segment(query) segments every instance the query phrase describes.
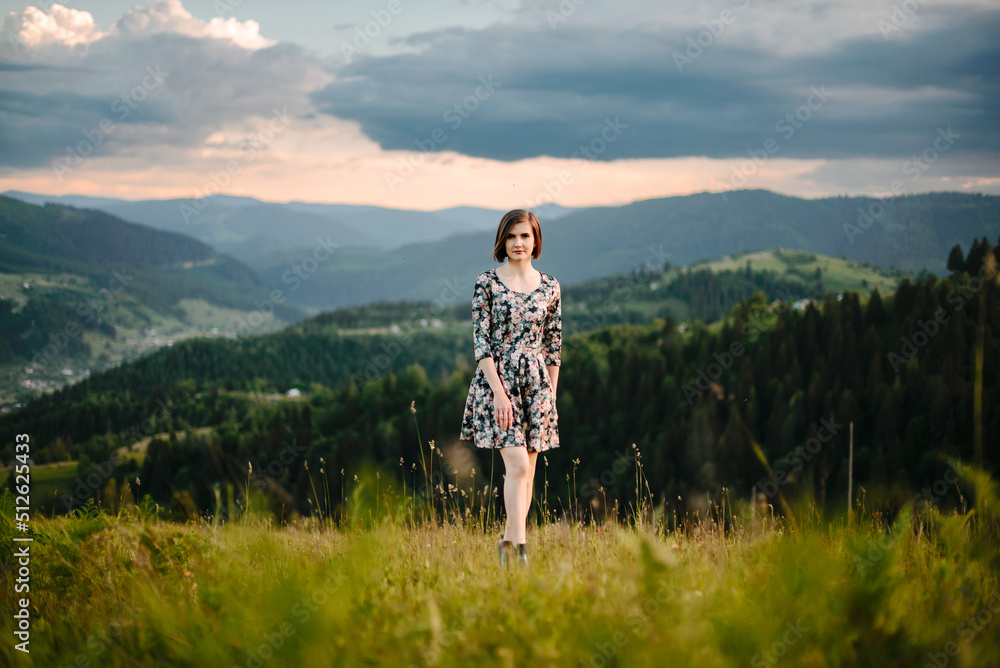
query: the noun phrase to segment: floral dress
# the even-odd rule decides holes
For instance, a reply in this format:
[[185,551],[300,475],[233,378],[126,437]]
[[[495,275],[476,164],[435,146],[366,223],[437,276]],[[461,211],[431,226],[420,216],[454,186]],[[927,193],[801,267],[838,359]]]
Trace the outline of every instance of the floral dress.
[[480,274],[476,282],[472,304],[474,328],[474,350],[476,362],[486,357],[493,357],[502,384],[513,406],[513,423],[507,430],[500,430],[494,411],[494,394],[482,368],[478,367],[470,385],[459,439],[473,441],[480,448],[524,446],[531,451],[541,451],[559,447],[558,424],[555,397],[546,365],[561,365],[561,293],[559,283],[552,277],[541,271],[542,281],[538,288],[528,294],[507,289],[498,277],[494,268]]

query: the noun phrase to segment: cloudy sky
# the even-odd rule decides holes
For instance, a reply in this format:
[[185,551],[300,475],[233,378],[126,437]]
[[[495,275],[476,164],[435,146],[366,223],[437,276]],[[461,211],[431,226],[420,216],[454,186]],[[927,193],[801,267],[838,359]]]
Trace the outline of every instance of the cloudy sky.
[[504,209],[553,201],[570,206],[617,204],[650,197],[762,187],[803,197],[949,190],[1000,194],[1000,3],[935,0],[712,0],[692,2],[585,0],[365,0],[324,2],[243,0],[152,0],[142,5],[116,0],[82,0],[33,6],[0,0],[0,189],[130,198],[194,197],[219,191],[277,201],[341,202],[424,209],[470,204]]

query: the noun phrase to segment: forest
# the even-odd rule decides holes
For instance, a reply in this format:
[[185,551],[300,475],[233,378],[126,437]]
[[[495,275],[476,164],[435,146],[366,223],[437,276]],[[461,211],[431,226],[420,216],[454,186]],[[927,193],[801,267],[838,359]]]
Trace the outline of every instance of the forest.
[[[534,490],[552,513],[579,511],[581,499],[602,513],[635,498],[634,470],[640,461],[653,500],[670,507],[693,507],[700,496],[764,494],[767,503],[786,497],[814,499],[821,511],[834,512],[844,507],[848,486],[849,443],[853,436],[853,487],[895,508],[949,472],[947,457],[996,471],[1000,430],[1000,293],[996,271],[1000,248],[982,237],[965,254],[957,245],[947,257],[949,276],[903,280],[892,295],[831,294],[799,311],[760,292],[736,303],[725,318],[708,324],[695,319],[681,326],[668,317],[641,324],[613,324],[567,333],[563,341],[558,401],[561,448],[547,452]],[[333,507],[358,472],[372,468],[412,490],[426,476],[474,492],[466,471],[452,466],[456,450],[471,445],[456,439],[471,376],[471,330],[460,335],[420,330],[389,336],[346,337],[332,333],[324,315],[283,336],[245,337],[229,343],[194,340],[39,398],[0,420],[4,433],[31,433],[36,463],[77,460],[76,482],[84,481],[85,494],[58,493],[41,503],[51,511],[64,512],[89,497],[113,508],[125,496],[137,501],[146,495],[179,519],[218,509],[220,487],[242,494],[248,483],[267,492],[275,514],[310,514],[320,505],[312,477],[322,469]],[[156,434],[141,457],[120,457],[118,449]],[[480,478],[500,461],[477,451],[471,460]],[[944,506],[960,504],[957,486],[935,499]],[[421,464],[428,441],[435,441],[437,457]],[[13,444],[4,443],[3,461],[11,461]],[[301,397],[285,396],[290,387],[300,388]]]

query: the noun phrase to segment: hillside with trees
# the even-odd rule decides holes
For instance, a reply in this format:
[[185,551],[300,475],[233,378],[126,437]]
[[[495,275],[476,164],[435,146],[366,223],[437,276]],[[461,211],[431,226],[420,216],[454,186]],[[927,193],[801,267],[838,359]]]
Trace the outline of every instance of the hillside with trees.
[[[59,384],[64,369],[78,376],[126,361],[148,351],[143,339],[153,339],[158,332],[165,339],[199,333],[206,335],[230,322],[244,322],[243,331],[254,329],[245,323],[254,309],[254,300],[266,301],[273,290],[249,267],[190,237],[124,221],[102,212],[55,205],[37,206],[0,195],[0,368],[8,367],[0,386],[0,398],[13,396],[28,383]],[[283,323],[301,321],[307,314],[286,299],[272,304],[268,316]],[[21,371],[27,364],[32,367],[30,375]]]
[[[725,489],[747,496],[751,490],[816,497],[820,508],[842,505],[847,490],[848,424],[854,424],[854,479],[872,493],[902,500],[942,476],[945,455],[996,469],[995,435],[1000,433],[1000,296],[995,271],[1000,252],[984,237],[967,252],[951,251],[948,278],[904,279],[890,298],[875,291],[866,303],[853,291],[797,310],[759,294],[738,304],[724,321],[681,328],[668,319],[640,325],[611,325],[568,336],[564,340],[558,400],[562,448],[547,454],[543,475],[554,484],[552,496],[575,494],[603,504],[628,495],[636,444],[654,497],[667,503]],[[30,433],[39,445],[35,462],[79,459],[78,479],[84,479],[121,447],[154,435],[143,456],[121,460],[91,493],[100,499],[109,480],[136,497],[149,493],[161,506],[187,494],[199,510],[214,507],[218,486],[242,490],[250,463],[276,503],[306,514],[317,503],[304,462],[319,470],[321,457],[329,487],[342,489],[350,472],[372,464],[386,475],[415,476],[400,465],[421,462],[417,430],[447,458],[466,446],[456,439],[471,374],[469,339],[441,347],[439,335],[421,331],[396,349],[405,336],[368,338],[365,346],[306,333],[306,328],[276,355],[264,338],[239,342],[228,358],[203,342],[189,349],[180,380],[168,380],[149,369],[146,385],[117,386],[111,381],[128,377],[109,373],[37,400],[0,420],[4,433]],[[370,373],[327,384],[337,365],[369,367]],[[478,475],[491,468],[489,453],[471,452]],[[252,381],[244,368],[263,358],[269,366]],[[450,468],[431,458],[439,477],[460,482]],[[304,396],[283,397],[291,379]],[[284,451],[292,460],[275,468]],[[577,487],[565,490],[572,474]]]

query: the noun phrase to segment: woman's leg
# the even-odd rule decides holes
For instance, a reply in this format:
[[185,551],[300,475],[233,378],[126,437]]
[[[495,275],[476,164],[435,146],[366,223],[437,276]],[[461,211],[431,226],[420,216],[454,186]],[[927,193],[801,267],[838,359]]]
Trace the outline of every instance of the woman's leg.
[[529,453],[525,447],[511,446],[500,448],[505,467],[504,496],[507,519],[505,527],[504,540],[509,540],[516,545],[525,542],[527,506],[526,497],[526,488],[529,483],[528,473],[529,469],[533,469],[529,461]]

